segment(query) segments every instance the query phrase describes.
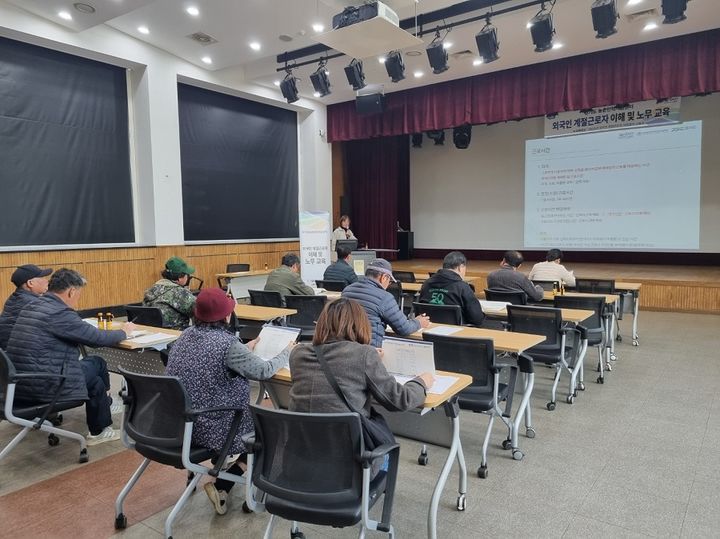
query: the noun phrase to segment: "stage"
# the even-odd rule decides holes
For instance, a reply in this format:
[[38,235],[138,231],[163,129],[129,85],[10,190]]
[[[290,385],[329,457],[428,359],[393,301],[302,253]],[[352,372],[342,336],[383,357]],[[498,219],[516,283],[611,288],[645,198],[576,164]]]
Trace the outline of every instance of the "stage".
[[[637,282],[642,284],[639,297],[641,309],[663,311],[720,314],[720,266],[690,266],[623,264],[569,263],[565,266],[574,272],[576,277],[616,279],[616,281]],[[393,261],[393,268],[398,270],[413,271],[419,276],[430,271],[435,271],[442,266],[442,260],[424,259],[414,259],[403,261]],[[499,262],[469,260],[467,271],[468,276],[481,278],[484,287],[486,275],[498,267]],[[534,262],[526,262],[520,269],[527,274],[530,270]]]

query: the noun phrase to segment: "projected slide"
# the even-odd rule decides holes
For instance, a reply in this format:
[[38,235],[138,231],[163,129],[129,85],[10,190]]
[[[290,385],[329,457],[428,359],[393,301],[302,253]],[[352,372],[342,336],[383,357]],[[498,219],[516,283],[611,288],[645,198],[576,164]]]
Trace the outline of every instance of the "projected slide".
[[526,248],[569,248],[599,250],[690,250],[699,248],[699,231],[702,121],[665,126],[613,131],[548,139],[526,141],[524,242]]

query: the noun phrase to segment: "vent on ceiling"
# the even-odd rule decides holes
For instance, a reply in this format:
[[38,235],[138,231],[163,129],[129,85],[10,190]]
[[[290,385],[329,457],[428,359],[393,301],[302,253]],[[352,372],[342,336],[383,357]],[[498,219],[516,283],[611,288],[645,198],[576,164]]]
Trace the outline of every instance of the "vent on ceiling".
[[209,35],[202,32],[197,32],[190,35],[186,36],[188,38],[199,43],[204,46],[213,44],[218,43],[218,40]]
[[282,34],[278,36],[279,40],[285,42],[289,42],[293,40],[293,37],[289,35],[285,34]]
[[475,55],[471,51],[466,49],[466,50],[459,51],[451,54],[449,56],[454,59],[459,60],[461,59],[473,57]]
[[624,18],[629,22],[633,22],[638,20],[642,20],[650,18],[658,17],[659,14],[656,8],[637,11],[632,13],[625,13]]

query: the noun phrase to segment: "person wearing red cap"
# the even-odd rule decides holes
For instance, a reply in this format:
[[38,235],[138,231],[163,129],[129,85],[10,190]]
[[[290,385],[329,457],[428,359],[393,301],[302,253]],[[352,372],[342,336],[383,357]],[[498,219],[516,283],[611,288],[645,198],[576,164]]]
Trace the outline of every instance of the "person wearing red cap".
[[10,334],[19,314],[25,306],[47,291],[49,282],[48,277],[53,271],[52,269],[44,269],[32,264],[18,266],[11,276],[12,283],[16,286],[16,290],[6,300],[0,319],[0,348],[6,349]]
[[[228,324],[236,303],[219,288],[203,289],[197,298],[194,309],[194,325],[184,331],[170,349],[166,373],[178,377],[190,397],[193,407],[198,409],[222,406],[234,406],[243,408],[242,422],[230,450],[230,454],[241,454],[241,458],[228,469],[229,474],[243,475],[243,470],[240,463],[245,461],[246,450],[240,437],[253,431],[253,422],[249,411],[250,391],[249,380],[264,380],[270,378],[281,368],[287,365],[292,344],[274,358],[266,360],[253,353],[257,340],[243,344],[229,331]],[[198,416],[193,429],[193,444],[214,450],[219,454],[229,433],[233,416],[232,411]],[[207,483],[204,488],[218,514],[226,514],[228,493],[235,483],[217,478],[216,483]]]

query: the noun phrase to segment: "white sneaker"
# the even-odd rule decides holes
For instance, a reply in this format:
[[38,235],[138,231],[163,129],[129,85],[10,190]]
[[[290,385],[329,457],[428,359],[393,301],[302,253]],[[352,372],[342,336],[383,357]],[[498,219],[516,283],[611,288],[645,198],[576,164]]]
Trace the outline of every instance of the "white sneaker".
[[219,515],[224,515],[227,511],[227,502],[228,492],[221,490],[217,490],[213,482],[209,482],[204,484],[204,489],[208,497],[213,504],[216,512]]
[[107,426],[102,432],[97,435],[88,434],[86,438],[88,446],[93,446],[101,443],[118,440],[120,439],[120,432],[114,429],[110,426]]

